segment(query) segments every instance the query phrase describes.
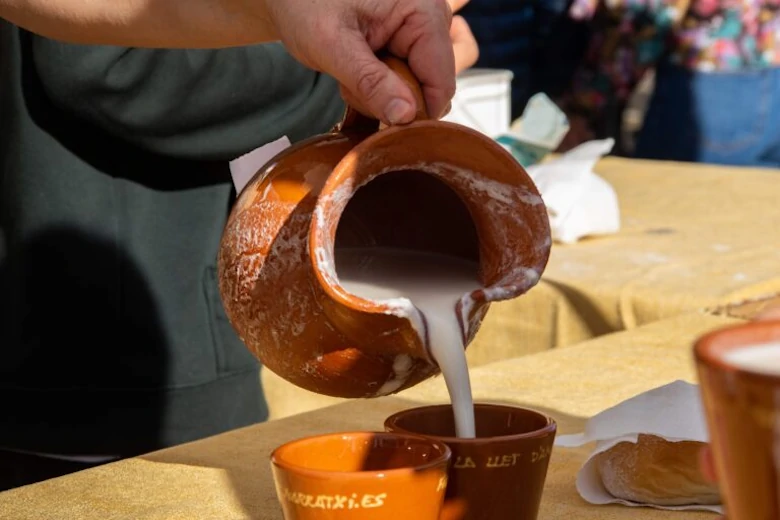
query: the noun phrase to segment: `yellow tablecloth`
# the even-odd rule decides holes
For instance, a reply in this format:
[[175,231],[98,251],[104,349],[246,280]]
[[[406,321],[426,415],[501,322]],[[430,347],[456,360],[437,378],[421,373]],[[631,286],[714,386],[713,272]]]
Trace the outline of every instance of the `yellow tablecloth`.
[[706,165],[606,158],[597,164],[596,171],[616,189],[621,211],[621,231],[616,235],[587,239],[572,245],[555,245],[541,283],[526,296],[513,301],[494,305],[488,313],[485,330],[469,348],[469,356],[473,366],[530,352],[571,345],[605,333],[633,328],[650,322],[701,309],[708,309],[780,292],[780,170],[731,168]]
[[[281,519],[267,458],[274,447],[291,439],[320,432],[355,430],[380,430],[384,418],[394,411],[423,402],[447,401],[442,380],[432,380],[398,397],[350,402],[232,432],[205,440],[0,494],[0,518],[19,520],[108,520]],[[566,349],[558,349],[475,368],[471,379],[478,400],[528,405],[553,415],[559,423],[561,433],[575,433],[583,427],[585,418],[634,395],[677,379],[694,380],[690,344],[701,333],[739,320],[730,317],[689,314],[629,331],[610,335]],[[712,514],[668,512],[619,506],[591,506],[580,499],[575,490],[574,478],[590,447],[554,450],[539,520],[576,520],[715,519]]]
[[[616,188],[621,208],[622,230],[616,235],[587,239],[572,245],[554,245],[548,267],[539,285],[521,298],[492,305],[480,332],[467,350],[471,367],[522,355],[575,344],[603,334],[623,330],[696,310],[716,309],[750,299],[780,293],[780,170],[726,168],[696,164],[669,163],[608,158],[599,162],[595,170]],[[264,388],[274,417],[285,416],[340,401],[305,392],[269,373],[263,373]]]

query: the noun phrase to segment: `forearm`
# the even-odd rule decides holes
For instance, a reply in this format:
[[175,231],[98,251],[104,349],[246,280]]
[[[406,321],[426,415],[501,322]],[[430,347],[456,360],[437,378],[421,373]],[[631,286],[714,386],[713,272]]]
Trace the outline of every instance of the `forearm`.
[[0,16],[21,27],[50,38],[74,43],[120,45],[130,47],[207,48],[220,48],[253,44],[279,40],[278,34],[267,13],[264,0],[125,0],[118,2],[107,0],[0,0]]

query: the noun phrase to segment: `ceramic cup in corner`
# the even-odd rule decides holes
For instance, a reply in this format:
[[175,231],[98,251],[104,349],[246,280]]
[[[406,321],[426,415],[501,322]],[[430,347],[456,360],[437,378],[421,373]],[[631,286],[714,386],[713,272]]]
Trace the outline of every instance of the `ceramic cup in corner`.
[[780,519],[780,321],[763,321],[731,326],[706,334],[695,343],[694,352],[718,479],[728,520]]
[[557,428],[553,419],[535,411],[511,406],[484,404],[475,404],[476,439],[456,438],[452,405],[429,406],[402,411],[391,416],[385,422],[386,431],[419,434],[445,443],[453,451],[442,520],[537,520],[538,513]]
[[437,520],[440,516],[447,480],[447,470],[452,453],[444,443],[420,436],[382,432],[350,432],[330,434],[299,439],[278,447],[270,457],[277,494],[286,520],[331,520],[369,518],[379,520]]

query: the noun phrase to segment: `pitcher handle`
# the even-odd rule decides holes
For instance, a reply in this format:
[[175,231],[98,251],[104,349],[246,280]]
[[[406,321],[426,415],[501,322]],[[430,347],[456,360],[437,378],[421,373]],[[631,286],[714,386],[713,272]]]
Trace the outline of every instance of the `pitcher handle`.
[[[379,58],[394,72],[397,73],[412,91],[415,98],[417,110],[414,121],[426,120],[430,118],[428,112],[421,86],[419,82],[409,67],[406,61],[386,53]],[[347,106],[344,117],[340,123],[335,128],[336,131],[360,131],[372,133],[378,130],[380,122],[372,117],[364,115],[348,105]]]

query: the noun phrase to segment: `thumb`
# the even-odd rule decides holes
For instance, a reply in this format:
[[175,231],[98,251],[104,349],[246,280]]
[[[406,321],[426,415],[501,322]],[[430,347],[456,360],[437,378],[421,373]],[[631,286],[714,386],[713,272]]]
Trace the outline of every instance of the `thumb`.
[[340,38],[337,44],[338,48],[332,49],[327,53],[327,67],[324,67],[341,85],[355,97],[360,105],[371,112],[373,116],[386,124],[402,124],[411,122],[414,118],[417,110],[415,98],[411,90],[400,77],[379,59],[371,49],[361,33],[351,33]]

